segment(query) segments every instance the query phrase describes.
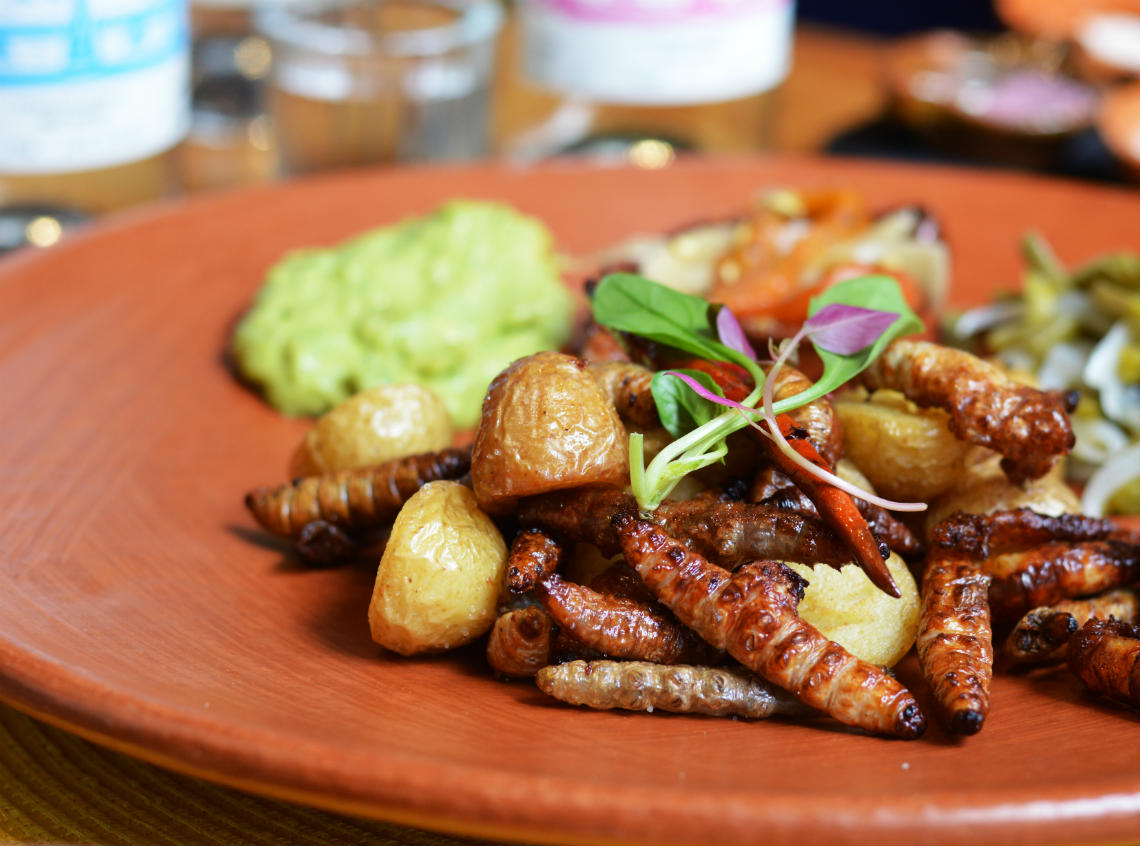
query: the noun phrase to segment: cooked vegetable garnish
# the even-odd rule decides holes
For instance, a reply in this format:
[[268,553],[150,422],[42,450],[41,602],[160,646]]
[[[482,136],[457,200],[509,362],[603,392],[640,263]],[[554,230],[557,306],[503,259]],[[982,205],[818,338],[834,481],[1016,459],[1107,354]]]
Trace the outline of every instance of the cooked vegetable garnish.
[[1102,256],[1070,272],[1061,264],[1043,238],[1031,233],[1022,244],[1027,267],[1020,296],[1008,296],[963,314],[946,326],[951,339],[962,344],[975,340],[1010,367],[1034,373],[1041,388],[1057,390],[1080,389],[1082,399],[1071,419],[1076,440],[1069,468],[1075,479],[1088,482],[1081,509],[1090,514],[1121,513],[1140,514],[1140,482],[1135,471],[1140,438],[1140,255],[1125,252]]
[[[867,276],[840,282],[812,300],[809,321],[783,349],[773,370],[790,357],[802,339],[810,338],[824,365],[822,377],[809,389],[773,403],[770,390],[762,410],[767,379],[736,321],[723,307],[718,311],[704,299],[680,293],[633,274],[619,273],[607,275],[595,289],[592,304],[597,323],[713,361],[726,362],[744,367],[756,387],[740,402],[725,398],[704,374],[676,371],[671,374],[692,389],[706,405],[687,397],[660,374],[652,382],[662,422],[676,438],[645,467],[641,434],[630,435],[630,468],[632,489],[643,512],[652,512],[685,475],[722,459],[727,451],[725,438],[759,419],[768,419],[770,433],[779,431],[773,416],[798,408],[829,393],[861,372],[894,338],[921,330],[923,324],[907,305],[894,278],[883,276]],[[856,488],[857,495],[888,507],[899,507]],[[821,476],[819,467],[800,462],[798,454],[794,460],[810,473]],[[846,490],[852,487],[828,473],[825,480]],[[729,407],[732,411],[716,412],[717,405]]]

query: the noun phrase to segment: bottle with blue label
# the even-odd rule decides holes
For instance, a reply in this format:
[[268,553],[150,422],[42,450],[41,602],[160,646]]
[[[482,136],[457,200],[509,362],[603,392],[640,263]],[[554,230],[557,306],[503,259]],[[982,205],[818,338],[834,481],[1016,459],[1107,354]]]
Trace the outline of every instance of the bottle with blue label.
[[190,111],[188,13],[186,0],[0,0],[0,206],[22,203],[43,203],[95,213],[156,199],[170,189],[173,176],[173,151],[187,131]]

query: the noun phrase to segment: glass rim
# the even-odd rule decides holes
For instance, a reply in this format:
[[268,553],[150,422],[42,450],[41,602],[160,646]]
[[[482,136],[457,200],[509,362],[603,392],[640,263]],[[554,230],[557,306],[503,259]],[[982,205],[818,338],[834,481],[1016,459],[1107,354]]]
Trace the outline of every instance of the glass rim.
[[[499,0],[428,0],[422,5],[434,5],[458,12],[458,18],[446,24],[419,29],[378,34],[356,26],[327,24],[317,19],[316,15],[334,8],[360,4],[361,0],[301,0],[297,2],[262,4],[255,7],[253,15],[257,32],[268,40],[311,52],[351,56],[388,55],[406,57],[424,57],[435,56],[485,41],[497,34],[502,25],[503,13]],[[379,5],[388,2],[406,2],[415,5],[418,0],[364,0],[369,5]]]

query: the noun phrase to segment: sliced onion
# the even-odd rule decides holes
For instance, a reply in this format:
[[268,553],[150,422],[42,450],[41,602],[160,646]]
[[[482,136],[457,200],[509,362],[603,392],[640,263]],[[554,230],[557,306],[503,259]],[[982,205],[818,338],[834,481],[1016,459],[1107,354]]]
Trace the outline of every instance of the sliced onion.
[[1092,344],[1077,342],[1058,343],[1048,351],[1037,373],[1038,386],[1043,390],[1065,390],[1080,384],[1081,376],[1092,348]]
[[1108,457],[1104,465],[1090,477],[1082,495],[1081,506],[1082,512],[1091,516],[1104,517],[1107,504],[1114,494],[1127,484],[1140,484],[1140,442]]
[[1129,341],[1130,331],[1123,319],[1117,323],[1093,349],[1083,374],[1086,384],[1099,389],[1101,408],[1106,416],[1133,432],[1140,432],[1140,386],[1125,384],[1119,375],[1119,362],[1123,351]]
[[999,324],[1022,317],[1026,311],[1026,306],[1022,300],[1009,300],[996,302],[970,310],[959,316],[954,325],[954,332],[958,337],[967,338]]
[[1077,417],[1072,420],[1072,426],[1077,439],[1071,455],[1075,459],[1097,465],[1103,464],[1112,455],[1127,447],[1130,440],[1122,429],[1109,421],[1101,418],[1085,419]]

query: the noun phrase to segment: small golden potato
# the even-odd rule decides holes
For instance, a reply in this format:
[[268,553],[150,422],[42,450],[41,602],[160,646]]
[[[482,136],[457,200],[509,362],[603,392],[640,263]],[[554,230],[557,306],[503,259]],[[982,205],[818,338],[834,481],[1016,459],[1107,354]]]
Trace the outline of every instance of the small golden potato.
[[481,422],[474,440],[471,470],[473,488],[480,506],[491,513],[509,512],[518,498],[581,485],[621,485],[628,482],[628,436],[611,402],[578,359],[560,353],[542,352],[514,362],[493,381],[484,400]]
[[950,488],[964,471],[964,457],[970,445],[951,434],[947,424],[948,414],[938,409],[920,409],[898,392],[880,389],[866,398],[854,392],[839,396],[832,402],[841,420],[844,436],[844,453],[869,479],[878,493],[890,499],[914,501],[927,501]]
[[415,384],[379,386],[360,392],[339,404],[319,418],[306,434],[292,457],[290,477],[309,476],[370,465],[412,454],[443,449],[452,443],[454,432],[448,412],[442,400],[431,389]]
[[492,520],[479,509],[471,490],[454,481],[435,481],[424,486],[408,500],[398,514],[379,566],[368,613],[372,639],[383,647],[404,655],[442,651],[463,645],[485,633],[492,626],[504,580],[508,553],[506,544]]
[[924,529],[928,539],[935,524],[957,511],[981,514],[1030,506],[1037,513],[1053,516],[1081,511],[1078,497],[1064,479],[1064,464],[1059,460],[1046,475],[1017,486],[1010,482],[1000,467],[1001,456],[977,447],[972,455],[985,455],[981,460],[967,462],[967,471],[954,487],[932,502],[926,516]]
[[914,579],[903,560],[893,553],[886,564],[902,595],[897,599],[889,596],[873,585],[857,564],[848,565],[838,571],[823,565],[811,566],[794,563],[787,564],[810,583],[798,608],[800,617],[809,622],[828,638],[838,643],[856,656],[876,665],[893,666],[905,656],[915,641],[921,608],[920,596]]

